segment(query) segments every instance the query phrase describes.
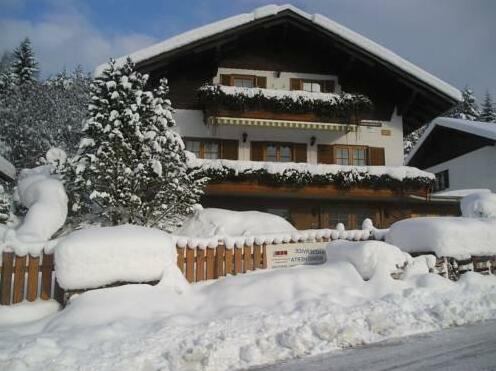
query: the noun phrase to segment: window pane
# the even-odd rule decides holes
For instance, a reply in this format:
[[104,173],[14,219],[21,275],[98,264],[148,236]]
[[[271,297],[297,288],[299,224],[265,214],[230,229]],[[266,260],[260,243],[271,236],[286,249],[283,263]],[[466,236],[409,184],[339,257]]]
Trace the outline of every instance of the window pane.
[[330,210],[329,213],[329,227],[332,228],[336,228],[337,223],[343,223],[346,229],[350,229],[349,220],[349,213],[343,210]]
[[265,161],[277,161],[277,147],[274,145],[270,145],[270,144],[266,146]]
[[187,150],[193,153],[199,158],[200,156],[200,142],[198,141],[186,140],[185,145]]
[[291,146],[285,145],[281,145],[280,148],[280,161],[283,162],[288,162],[292,161],[292,150]]
[[337,148],[336,153],[336,163],[342,165],[348,165],[350,164],[349,157],[349,150],[346,148]]
[[321,87],[320,83],[316,82],[303,82],[303,89],[304,91],[313,92],[321,92]]
[[234,86],[239,87],[251,88],[254,87],[254,82],[252,78],[239,78],[235,77],[233,80]]
[[366,154],[365,149],[361,148],[354,148],[353,151],[353,165],[360,166],[365,166],[366,164]]
[[207,159],[218,159],[219,157],[219,147],[218,143],[210,142],[208,142],[204,144],[204,158]]

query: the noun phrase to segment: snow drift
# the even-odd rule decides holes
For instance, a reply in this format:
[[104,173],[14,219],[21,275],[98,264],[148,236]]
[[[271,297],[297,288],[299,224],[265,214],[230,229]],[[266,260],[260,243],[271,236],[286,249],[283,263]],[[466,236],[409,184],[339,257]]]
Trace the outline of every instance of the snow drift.
[[257,211],[234,211],[215,208],[197,209],[192,216],[184,222],[183,226],[174,233],[177,235],[195,237],[234,236],[261,235],[297,231],[292,225],[284,219],[276,215]]
[[496,255],[496,219],[482,219],[458,217],[423,217],[402,220],[393,224],[390,228],[389,232],[386,237],[386,241],[398,247],[402,250],[410,253],[417,252],[433,252],[439,257],[446,256],[458,258],[466,258],[470,256]]
[[464,197],[461,201],[461,209],[463,217],[472,218],[496,218],[496,194],[488,192],[476,192],[468,195]]
[[118,282],[142,282],[159,281],[166,271],[168,284],[182,284],[185,280],[176,263],[177,255],[174,243],[170,235],[159,230],[130,225],[123,225],[115,227],[93,228],[73,232],[61,241],[55,248],[56,276],[59,283],[64,289],[84,289],[98,287]]

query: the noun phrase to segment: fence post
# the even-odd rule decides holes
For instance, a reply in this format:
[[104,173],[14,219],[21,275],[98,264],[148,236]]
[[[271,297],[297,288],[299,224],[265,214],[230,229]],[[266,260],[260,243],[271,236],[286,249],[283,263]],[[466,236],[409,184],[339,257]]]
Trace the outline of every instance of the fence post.
[[233,272],[233,249],[235,249],[235,247],[230,247],[232,248],[226,248],[225,253],[225,274],[232,274]]
[[176,246],[177,256],[177,264],[181,272],[184,274],[184,259],[185,261],[184,254],[184,248]]
[[0,297],[0,304],[5,305],[11,305],[11,289],[13,268],[14,256],[14,252],[9,252],[3,251],[2,256],[2,263],[3,265],[0,278],[1,278]]
[[261,262],[262,254],[262,246],[260,245],[255,244],[253,247],[254,268],[255,269],[257,269],[262,267],[262,260]]
[[47,254],[43,251],[43,256],[41,272],[42,272],[41,283],[41,292],[40,296],[42,300],[47,300],[51,298],[52,275],[53,267],[53,254]]
[[247,245],[244,246],[243,258],[244,262],[243,267],[243,273],[245,273],[250,270],[253,270],[253,265],[252,250],[251,246]]
[[22,302],[24,298],[24,288],[25,276],[26,256],[17,256],[16,254],[15,259],[14,281],[13,292],[13,298],[12,303],[14,304]]
[[265,269],[267,268],[267,245],[264,243],[262,246],[262,268]]
[[215,278],[217,278],[225,275],[224,267],[225,253],[225,245],[222,243],[217,246],[216,252],[215,267]]
[[35,301],[38,295],[38,290],[39,268],[39,264],[40,258],[29,255],[28,271],[27,292],[27,300],[33,302],[31,301]]
[[237,274],[242,273],[243,269],[242,258],[243,248],[241,247],[235,247],[234,250],[234,274]]
[[195,281],[194,280],[194,269],[195,253],[196,247],[194,248],[190,248],[189,245],[186,249],[186,278],[190,283]]
[[213,248],[207,247],[206,268],[206,276],[207,280],[212,279],[215,277],[214,272],[215,274],[214,270],[215,248]]
[[197,250],[196,263],[196,282],[202,281],[205,280],[205,250],[203,249],[199,249]]

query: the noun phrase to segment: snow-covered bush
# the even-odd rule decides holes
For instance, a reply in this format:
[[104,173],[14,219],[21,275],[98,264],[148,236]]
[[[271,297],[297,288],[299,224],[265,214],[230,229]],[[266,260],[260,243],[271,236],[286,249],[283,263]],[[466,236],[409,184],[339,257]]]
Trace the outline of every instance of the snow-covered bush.
[[9,219],[11,211],[11,206],[12,200],[11,196],[7,191],[5,187],[1,184],[0,185],[0,224],[6,224]]
[[200,237],[225,236],[248,236],[297,231],[290,223],[281,217],[272,214],[256,211],[235,211],[213,208],[207,208],[205,209],[197,209],[193,215],[186,219],[182,227],[177,230],[175,234],[183,236]]
[[85,124],[78,154],[71,162],[70,169],[64,173],[71,198],[71,210],[76,213],[84,213],[90,211],[102,217],[107,224],[115,225],[127,223],[166,227],[177,224],[178,219],[191,212],[193,205],[197,203],[202,192],[203,178],[194,179],[188,171],[182,138],[170,128],[175,125],[172,115],[171,102],[167,99],[168,89],[167,80],[161,80],[159,87],[151,91],[144,90],[149,76],[135,72],[133,63],[129,58],[123,66],[117,66],[112,59],[107,68],[91,83],[91,103],[89,107],[89,117]]
[[468,195],[464,197],[461,201],[461,209],[463,217],[472,218],[496,218],[496,194],[488,192],[477,192]]

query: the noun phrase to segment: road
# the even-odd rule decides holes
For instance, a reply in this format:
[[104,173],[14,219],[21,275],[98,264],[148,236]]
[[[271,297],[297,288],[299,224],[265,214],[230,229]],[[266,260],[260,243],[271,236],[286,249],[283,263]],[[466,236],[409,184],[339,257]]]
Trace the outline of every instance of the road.
[[307,358],[290,361],[270,366],[261,367],[250,369],[260,371],[304,371],[365,370],[369,371],[388,370],[454,370],[458,371],[477,370],[496,370],[496,321],[488,321],[469,326],[448,329],[431,333],[401,338],[388,341]]

